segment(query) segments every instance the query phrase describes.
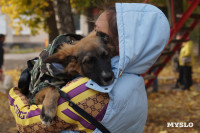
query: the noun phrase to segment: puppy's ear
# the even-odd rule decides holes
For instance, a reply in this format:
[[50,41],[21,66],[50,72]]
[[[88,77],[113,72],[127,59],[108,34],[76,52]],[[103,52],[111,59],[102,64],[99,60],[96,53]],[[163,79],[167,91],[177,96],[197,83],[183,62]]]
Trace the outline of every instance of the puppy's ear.
[[102,32],[97,32],[96,35],[97,37],[98,35],[105,44],[109,43],[110,39],[110,38],[106,33]]
[[74,51],[75,51],[74,48],[75,50],[75,45],[74,45],[64,44],[66,45],[62,45],[58,51],[52,55],[48,57],[48,58],[44,60],[44,63],[54,63],[52,62],[62,64],[63,66],[67,66],[65,65],[68,64],[67,62],[71,61],[72,58],[75,59],[75,56],[72,56]]
[[62,62],[64,58],[58,53],[57,53],[53,54],[53,55],[48,57],[48,58],[43,61],[45,63],[57,63],[61,64],[61,62]]
[[62,65],[64,66],[62,67],[66,67],[69,63],[74,62],[78,61],[77,60],[77,57],[73,56],[69,55],[71,56],[62,56],[58,53],[56,53],[46,59],[44,62],[45,63],[58,63]]

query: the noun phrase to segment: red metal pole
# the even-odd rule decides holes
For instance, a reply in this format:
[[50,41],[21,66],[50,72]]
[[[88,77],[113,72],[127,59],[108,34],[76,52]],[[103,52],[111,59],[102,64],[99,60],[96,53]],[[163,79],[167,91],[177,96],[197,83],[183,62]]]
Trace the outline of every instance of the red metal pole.
[[[195,20],[191,25],[190,27],[192,30],[196,27],[199,22],[198,20]],[[186,39],[189,35],[191,31],[189,31],[185,33],[184,34],[181,39],[182,40],[186,40]],[[167,62],[171,59],[173,55],[169,55],[171,56],[167,56],[163,62],[164,62],[164,65],[166,65]],[[181,43],[177,44],[176,45],[172,50],[174,52],[178,50],[181,46]],[[157,68],[154,74],[156,75],[159,74],[159,73],[163,68],[165,66],[163,66],[158,69]],[[152,83],[154,80],[155,79],[153,79],[149,80],[146,84],[146,87],[149,87]]]
[[198,4],[199,4],[200,0],[194,0],[190,6],[187,10],[182,16],[176,25],[174,29],[171,29],[170,34],[170,36],[168,44],[170,43],[172,39],[177,33],[189,17]]
[[173,21],[172,29],[176,28],[175,27],[175,18],[174,9],[174,5],[173,0],[171,0],[171,5],[172,17],[172,23]]
[[[170,32],[170,36],[167,46],[170,42],[171,44],[171,41],[183,25],[189,17],[193,11],[198,5],[200,2],[200,0],[193,0],[190,6],[185,12],[180,19],[176,24],[174,28],[171,28]],[[151,84],[154,80],[155,79],[150,79],[152,80],[149,80],[146,84],[147,87],[151,85]],[[165,58],[164,63],[164,65],[170,60],[172,56],[168,56],[170,57]],[[160,67],[160,68],[156,70],[155,75],[156,75],[161,71],[164,66]],[[171,51],[176,51],[178,49],[178,45],[177,47],[173,47],[175,48]],[[193,27],[192,25],[196,25],[198,23],[196,22],[195,22],[190,26]],[[190,34],[186,32],[185,34],[188,36]],[[146,73],[142,75],[144,77],[147,73],[146,71]]]

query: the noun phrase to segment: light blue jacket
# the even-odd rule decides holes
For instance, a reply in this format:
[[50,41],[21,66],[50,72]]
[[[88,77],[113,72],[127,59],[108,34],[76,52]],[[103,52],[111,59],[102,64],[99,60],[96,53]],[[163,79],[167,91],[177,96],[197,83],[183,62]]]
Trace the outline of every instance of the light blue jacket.
[[[116,3],[117,19],[118,30],[119,40],[119,56],[112,58],[112,65],[114,73],[116,78],[113,84],[109,86],[105,87],[101,87],[97,85],[97,84],[90,80],[86,85],[88,87],[97,91],[104,92],[109,94],[110,98],[106,113],[101,123],[111,131],[111,133],[142,133],[146,122],[148,109],[147,98],[144,81],[140,75],[146,72],[154,63],[161,53],[168,41],[170,30],[169,24],[167,19],[163,13],[156,7],[148,4],[124,3]],[[97,128],[93,133],[101,133]]]

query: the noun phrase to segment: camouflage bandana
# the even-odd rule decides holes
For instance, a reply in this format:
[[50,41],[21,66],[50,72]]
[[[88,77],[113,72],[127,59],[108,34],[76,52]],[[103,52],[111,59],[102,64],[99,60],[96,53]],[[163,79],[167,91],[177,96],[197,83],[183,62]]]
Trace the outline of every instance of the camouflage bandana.
[[60,64],[54,63],[44,63],[43,61],[53,54],[54,53],[55,53],[58,47],[65,42],[68,45],[72,45],[73,40],[79,40],[83,37],[82,36],[73,34],[68,34],[64,35],[61,35],[55,38],[51,45],[50,43],[40,54],[39,57],[28,61],[28,66],[33,66],[31,70],[30,69],[31,79],[29,86],[30,96],[30,103],[34,104],[34,97],[37,92],[43,88],[50,85],[55,87],[59,89],[60,88],[66,84],[69,80],[69,77],[65,74],[64,69]]

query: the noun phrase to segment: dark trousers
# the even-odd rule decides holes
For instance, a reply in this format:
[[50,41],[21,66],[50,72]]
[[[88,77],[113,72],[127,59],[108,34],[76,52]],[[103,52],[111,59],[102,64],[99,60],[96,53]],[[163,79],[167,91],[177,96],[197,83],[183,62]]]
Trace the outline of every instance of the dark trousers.
[[184,85],[184,80],[183,76],[184,72],[183,66],[178,66],[178,74],[179,72],[178,78],[176,82],[175,88],[176,87],[177,89],[180,85]]
[[3,47],[0,47],[0,68],[1,70],[4,62],[4,52]]
[[183,90],[188,89],[189,91],[190,85],[191,87],[193,83],[192,82],[192,67],[190,66],[181,66],[181,70],[182,69],[180,74],[181,74],[183,82],[184,85],[182,89],[185,89]]

